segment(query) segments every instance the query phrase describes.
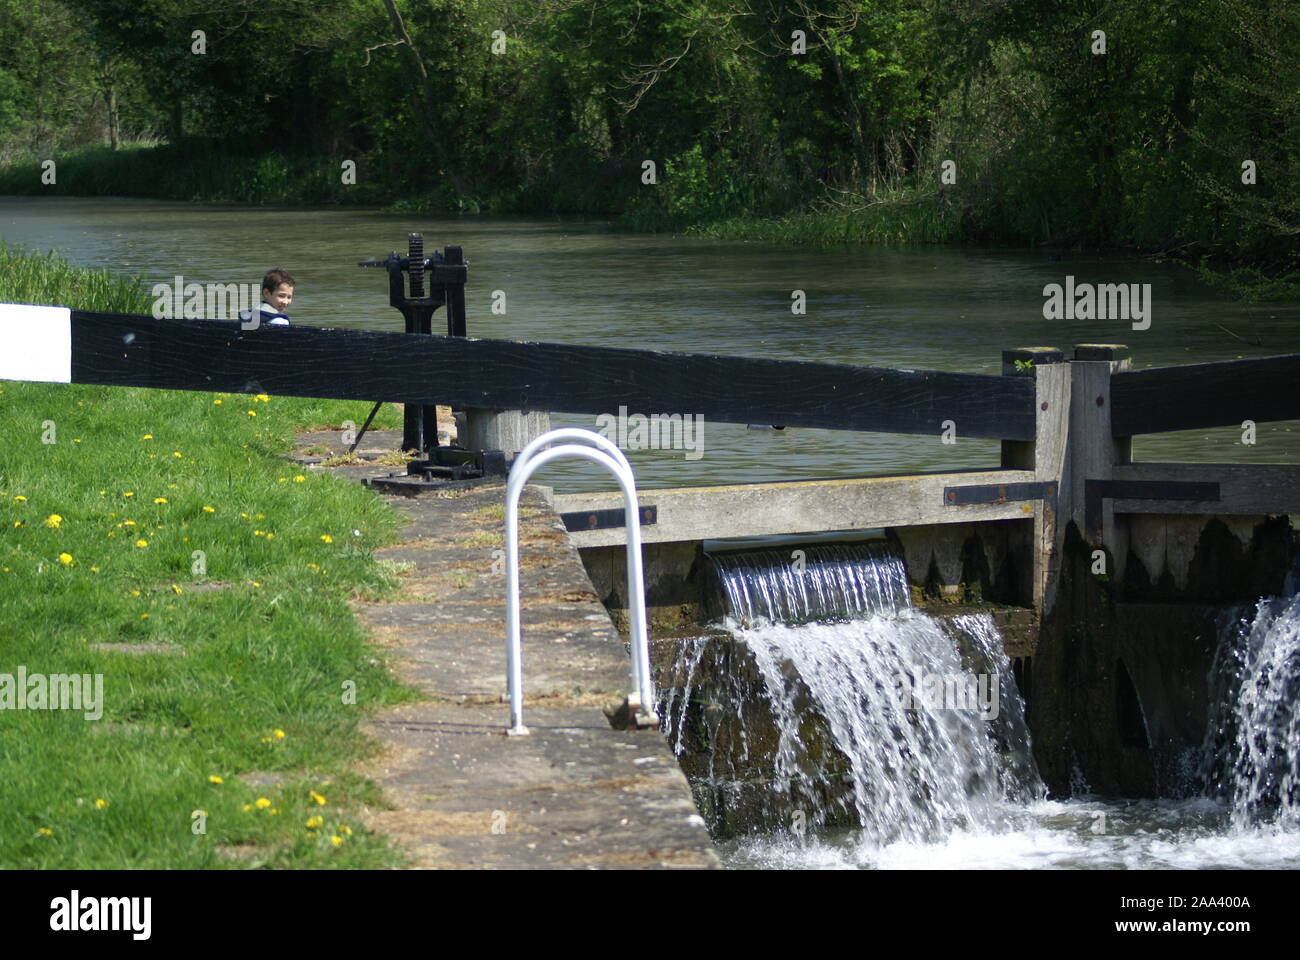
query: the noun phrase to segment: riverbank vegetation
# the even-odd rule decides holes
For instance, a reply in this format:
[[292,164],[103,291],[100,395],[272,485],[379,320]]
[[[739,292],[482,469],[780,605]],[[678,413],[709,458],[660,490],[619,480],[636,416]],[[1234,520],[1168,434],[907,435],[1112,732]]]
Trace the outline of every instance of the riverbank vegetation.
[[[390,539],[398,521],[392,511],[361,487],[297,467],[283,459],[295,429],[363,420],[366,404],[270,397],[0,381],[0,447],[6,452],[0,486],[0,845],[0,867],[13,868],[387,867],[402,860],[386,841],[363,828],[359,808],[380,802],[373,784],[348,771],[369,747],[357,728],[365,711],[405,698],[348,608],[350,597],[385,595],[396,575],[373,557],[372,548]],[[89,309],[147,313],[151,302],[140,285],[49,258],[0,249],[0,301],[59,303]],[[34,692],[51,677],[102,675],[102,699],[84,687],[79,709],[44,709]],[[401,418],[388,406],[378,418],[393,427]]]
[[[250,13],[244,2],[218,0],[199,9],[175,0],[0,0],[0,160],[0,191],[161,196],[175,199],[291,203],[380,203],[401,211],[612,215],[629,227],[792,242],[952,242],[1117,250],[1194,263],[1261,292],[1295,292],[1300,266],[1300,9],[1285,0],[1205,0],[1168,7],[1129,0],[1103,4],[921,0],[345,0],[329,4],[284,0]],[[44,159],[60,161],[56,182],[41,183]],[[127,152],[126,143],[139,138],[162,145]]]

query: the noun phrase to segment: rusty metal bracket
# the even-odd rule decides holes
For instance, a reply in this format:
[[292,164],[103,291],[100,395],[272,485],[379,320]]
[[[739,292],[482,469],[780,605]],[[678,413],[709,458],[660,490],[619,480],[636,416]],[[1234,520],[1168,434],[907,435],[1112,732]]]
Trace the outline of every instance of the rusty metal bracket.
[[974,504],[999,504],[1018,501],[1039,500],[1056,500],[1057,484],[1053,482],[1016,482],[1004,484],[953,486],[944,488],[943,501],[945,506],[956,506]]
[[[561,514],[561,518],[567,531],[576,531],[620,528],[626,526],[626,517],[624,508],[614,508],[590,511],[578,511]],[[641,526],[653,525],[657,523],[657,507],[653,505],[640,505],[639,510]]]

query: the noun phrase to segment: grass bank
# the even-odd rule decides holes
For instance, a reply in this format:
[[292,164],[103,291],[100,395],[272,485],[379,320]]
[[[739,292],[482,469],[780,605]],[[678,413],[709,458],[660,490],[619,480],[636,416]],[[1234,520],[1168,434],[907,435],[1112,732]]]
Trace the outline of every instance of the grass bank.
[[[410,695],[390,678],[349,609],[350,596],[382,596],[394,586],[394,571],[374,560],[372,548],[390,540],[399,520],[387,506],[359,486],[293,467],[282,458],[296,429],[364,418],[365,403],[0,381],[0,702],[0,818],[0,868],[384,867],[402,859],[382,837],[367,834],[356,817],[360,804],[378,802],[374,786],[347,771],[370,747],[357,728],[364,712]],[[81,271],[56,259],[1,252],[0,301],[55,302],[90,309],[148,311],[148,301],[138,284]],[[27,695],[40,696],[39,675],[102,675],[102,702],[77,709],[17,709],[15,684],[20,669],[28,674]],[[386,427],[400,422],[394,408],[380,413]]]

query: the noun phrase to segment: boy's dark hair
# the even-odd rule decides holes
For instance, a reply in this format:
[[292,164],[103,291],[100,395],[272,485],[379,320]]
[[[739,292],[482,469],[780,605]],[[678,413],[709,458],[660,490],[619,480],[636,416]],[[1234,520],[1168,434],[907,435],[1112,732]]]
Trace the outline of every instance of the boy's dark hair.
[[262,282],[261,289],[274,293],[280,284],[286,284],[292,287],[297,286],[293,276],[283,269],[273,269],[267,272]]

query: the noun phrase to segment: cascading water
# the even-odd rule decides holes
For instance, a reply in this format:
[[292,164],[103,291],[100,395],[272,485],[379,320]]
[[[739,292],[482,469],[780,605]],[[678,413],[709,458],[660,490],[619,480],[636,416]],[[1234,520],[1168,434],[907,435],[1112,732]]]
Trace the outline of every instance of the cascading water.
[[1239,618],[1225,625],[1211,675],[1211,713],[1204,752],[1203,773],[1209,795],[1228,802],[1232,824],[1240,830],[1262,825],[1293,831],[1300,827],[1300,594],[1260,601],[1252,618]]
[[1080,774],[1072,798],[1046,800],[1032,760],[1021,698],[994,622],[985,614],[932,618],[912,608],[903,565],[882,543],[809,546],[801,552],[763,551],[711,555],[718,594],[727,604],[709,635],[682,641],[660,676],[665,728],[728,863],[739,868],[939,867],[1172,868],[1300,867],[1300,598],[1262,599],[1251,617],[1238,616],[1222,630],[1211,685],[1211,708],[1201,767],[1208,787],[1203,796],[1146,800],[1104,799],[1090,794]]
[[1007,799],[1027,800],[1042,793],[1030,754],[1021,700],[994,624],[986,614],[939,621],[913,610],[903,562],[880,543],[813,546],[794,555],[768,550],[712,556],[727,607],[721,626],[734,640],[724,655],[733,662],[724,670],[710,669],[711,675],[727,674],[737,686],[726,699],[733,705],[761,700],[767,716],[728,718],[718,704],[693,704],[696,677],[712,643],[700,638],[683,644],[670,673],[675,680],[662,712],[677,752],[687,753],[692,739],[705,741],[708,761],[687,771],[714,789],[713,807],[744,807],[749,826],[852,824],[870,845],[933,842],[954,829],[989,828],[1004,822]]

